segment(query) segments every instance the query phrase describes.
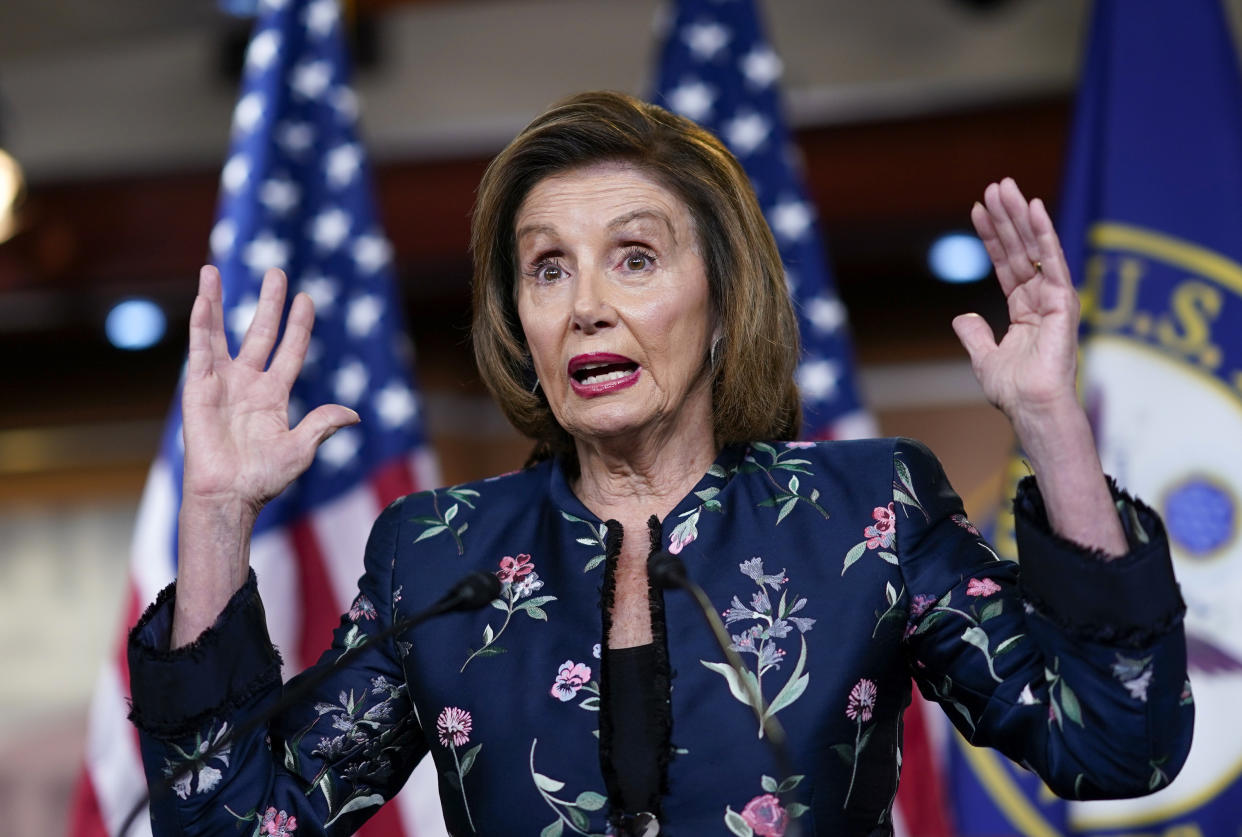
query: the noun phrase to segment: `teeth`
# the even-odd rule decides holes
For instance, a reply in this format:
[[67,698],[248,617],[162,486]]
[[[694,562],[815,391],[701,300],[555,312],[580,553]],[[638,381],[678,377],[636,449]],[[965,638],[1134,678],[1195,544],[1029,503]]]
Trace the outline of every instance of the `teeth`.
[[618,370],[598,375],[592,375],[587,377],[583,380],[583,384],[588,385],[616,380],[626,377],[629,373]]

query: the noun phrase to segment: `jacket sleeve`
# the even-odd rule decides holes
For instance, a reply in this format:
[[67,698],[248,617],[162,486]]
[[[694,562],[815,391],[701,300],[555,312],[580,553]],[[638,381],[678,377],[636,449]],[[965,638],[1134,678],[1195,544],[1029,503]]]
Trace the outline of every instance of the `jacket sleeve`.
[[280,657],[270,642],[253,572],[213,625],[193,643],[173,651],[168,650],[176,583],[165,590],[131,632],[128,652],[133,700],[131,718],[137,726],[150,794],[153,831],[157,834],[290,834],[351,833],[400,788],[426,750],[393,640],[388,638],[339,667],[336,662],[346,650],[366,643],[390,624],[394,607],[391,585],[393,558],[401,529],[400,500],[381,514],[370,535],[360,593],[334,633],[332,646],[313,667],[283,687],[289,691],[317,671],[334,668],[328,678],[276,718],[230,740],[232,730],[270,709],[281,696]]
[[1080,799],[1138,796],[1162,788],[1178,773],[1189,751],[1193,721],[1182,619],[1185,608],[1175,581],[1164,528],[1155,512],[1111,486],[1131,552],[1112,561],[1052,533],[1034,477],[1023,479],[1015,500],[1016,534],[1021,564],[1000,559],[968,520],[938,461],[922,444],[899,439],[894,450],[894,498],[900,566],[912,598],[905,643],[913,674],[924,696],[941,704],[959,731],[973,744],[991,746],[1036,772],[1058,796]]

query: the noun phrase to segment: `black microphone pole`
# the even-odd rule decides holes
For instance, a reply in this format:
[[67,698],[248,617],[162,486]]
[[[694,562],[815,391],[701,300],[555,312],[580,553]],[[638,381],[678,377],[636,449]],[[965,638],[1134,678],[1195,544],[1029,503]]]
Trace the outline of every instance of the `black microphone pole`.
[[[345,652],[334,661],[298,683],[296,687],[287,691],[268,709],[225,733],[204,754],[196,755],[196,759],[206,760],[220,752],[238,738],[271,721],[274,717],[302,699],[331,675],[343,664],[351,661],[365,651],[394,635],[403,633],[430,619],[449,612],[478,610],[500,596],[501,584],[495,574],[476,570],[459,579],[443,597],[428,607],[395,623],[379,633]],[[143,808],[152,798],[150,790],[132,807],[117,834],[125,835]],[[173,767],[167,781],[156,785],[156,794],[162,796],[171,792],[171,786],[179,774]]]

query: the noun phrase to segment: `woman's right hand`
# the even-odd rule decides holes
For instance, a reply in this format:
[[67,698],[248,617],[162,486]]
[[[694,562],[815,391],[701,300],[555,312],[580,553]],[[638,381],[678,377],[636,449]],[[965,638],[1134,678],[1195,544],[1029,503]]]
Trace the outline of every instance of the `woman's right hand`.
[[179,528],[178,583],[172,640],[174,648],[194,640],[214,619],[247,577],[250,532],[261,508],[308,468],[319,445],[340,428],[360,421],[355,412],[339,404],[321,405],[309,413],[293,428],[289,428],[288,407],[289,393],[303,365],[314,317],[313,304],[304,293],[294,298],[280,344],[276,347],[287,284],[284,273],[273,268],[265,274],[256,311],[236,358],[230,357],[224,329],[221,283],[216,268],[208,266],[201,270],[198,294],[191,312],[188,359],[182,397],[185,462]]

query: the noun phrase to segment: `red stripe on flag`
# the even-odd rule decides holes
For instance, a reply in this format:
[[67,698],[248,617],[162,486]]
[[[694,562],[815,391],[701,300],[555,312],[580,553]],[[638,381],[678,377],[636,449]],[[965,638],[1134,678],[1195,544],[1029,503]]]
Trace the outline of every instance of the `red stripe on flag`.
[[928,705],[915,690],[913,698],[904,715],[902,779],[896,801],[910,834],[916,837],[951,837],[956,832],[951,828],[942,779],[929,736],[928,722],[925,713]]
[[69,826],[66,833],[75,837],[109,837],[95,793],[88,769],[84,766],[80,773],[71,806]]
[[405,828],[395,802],[390,802],[383,805],[373,814],[356,834],[360,837],[405,837]]
[[309,520],[303,519],[290,526],[290,539],[294,547],[301,590],[297,597],[290,595],[290,600],[296,600],[300,606],[298,635],[295,662],[298,669],[303,669],[314,663],[322,652],[331,646],[332,632],[339,623],[341,608],[334,595],[331,582],[326,569],[324,556]]
[[401,457],[377,468],[370,476],[369,481],[382,509],[399,497],[412,493],[418,489],[407,457]]

